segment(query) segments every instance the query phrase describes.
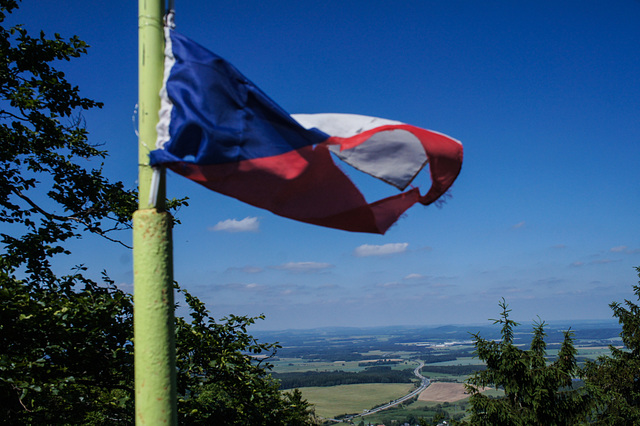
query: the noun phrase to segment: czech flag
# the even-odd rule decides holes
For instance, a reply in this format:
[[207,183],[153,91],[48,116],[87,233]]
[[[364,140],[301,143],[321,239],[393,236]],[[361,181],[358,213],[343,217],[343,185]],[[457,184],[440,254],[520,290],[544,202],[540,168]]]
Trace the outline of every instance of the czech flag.
[[[150,164],[155,167],[166,167],[215,191],[291,219],[322,226],[350,231],[383,234],[410,207],[418,202],[427,205],[435,201],[449,189],[461,170],[463,149],[459,142],[442,134],[390,120],[349,114],[318,114],[290,115],[280,107],[228,62],[178,33],[167,28],[165,79],[161,93],[162,105],[158,127],[157,149],[150,152]],[[361,192],[333,161],[334,156],[358,169],[399,188],[399,194],[371,203],[367,202]],[[421,195],[417,187],[404,191],[413,179],[428,163],[432,184],[426,195]]]

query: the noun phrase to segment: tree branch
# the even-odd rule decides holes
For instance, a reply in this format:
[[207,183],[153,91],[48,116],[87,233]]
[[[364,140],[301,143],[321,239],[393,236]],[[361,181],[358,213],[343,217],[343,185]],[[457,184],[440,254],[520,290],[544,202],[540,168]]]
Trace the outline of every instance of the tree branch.
[[[12,187],[11,191],[27,203],[38,212],[50,220],[55,220],[63,222],[72,221],[85,225],[89,231],[102,237],[108,240],[119,244],[129,249],[132,249],[132,247],[119,240],[110,237],[103,231],[92,226],[91,223],[75,216],[61,216],[48,212],[39,206],[27,196],[20,191]],[[117,228],[113,228],[110,230],[114,230]]]
[[21,117],[10,112],[5,110],[1,110],[0,113],[0,115],[5,115],[21,121],[28,122],[29,122],[28,118],[24,117]]
[[[21,396],[18,396],[18,398],[17,398],[20,404],[27,412],[31,412],[33,410],[28,409],[23,402]],[[20,395],[22,390],[13,384],[12,383],[12,388]]]

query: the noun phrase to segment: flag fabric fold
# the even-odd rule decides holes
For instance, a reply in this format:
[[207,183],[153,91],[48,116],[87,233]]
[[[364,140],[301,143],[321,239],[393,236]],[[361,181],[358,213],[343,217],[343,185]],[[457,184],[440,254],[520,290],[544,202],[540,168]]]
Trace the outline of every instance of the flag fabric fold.
[[[312,224],[350,231],[384,234],[408,208],[419,202],[427,206],[445,193],[454,182],[461,169],[463,150],[459,142],[442,134],[395,121],[350,114],[312,114],[290,115],[280,107],[228,62],[194,42],[172,30],[167,30],[165,79],[161,93],[162,105],[158,127],[157,148],[150,153],[150,164],[155,167],[164,166],[215,191],[288,218]],[[392,185],[404,192],[369,204],[360,191],[334,162],[332,155],[360,170]],[[405,190],[412,180],[428,163],[432,184],[425,196],[416,188]]]

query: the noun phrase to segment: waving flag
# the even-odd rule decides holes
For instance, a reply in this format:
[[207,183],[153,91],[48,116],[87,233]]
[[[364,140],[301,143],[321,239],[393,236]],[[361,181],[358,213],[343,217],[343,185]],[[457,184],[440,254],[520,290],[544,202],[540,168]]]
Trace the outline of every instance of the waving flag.
[[[410,207],[418,202],[428,206],[448,190],[460,172],[463,154],[462,145],[457,141],[442,134],[391,120],[348,114],[289,115],[235,68],[225,60],[172,30],[167,30],[165,72],[157,147],[150,155],[151,166],[164,166],[213,190],[285,217],[312,224],[350,231],[383,234]],[[357,169],[395,186],[404,192],[369,204],[360,191],[334,162],[331,153]],[[404,191],[412,180],[428,164],[433,185],[423,197],[416,188]]]

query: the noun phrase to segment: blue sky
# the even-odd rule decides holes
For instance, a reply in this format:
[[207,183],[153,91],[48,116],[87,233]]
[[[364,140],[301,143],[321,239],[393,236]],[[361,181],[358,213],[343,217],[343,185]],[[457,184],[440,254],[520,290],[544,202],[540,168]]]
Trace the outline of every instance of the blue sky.
[[[448,134],[464,143],[465,159],[462,171],[444,207],[414,207],[384,236],[355,234],[297,223],[206,190],[176,175],[168,175],[169,196],[190,197],[190,206],[177,212],[182,224],[174,231],[175,279],[204,301],[217,318],[229,313],[267,316],[255,328],[272,329],[331,326],[424,325],[451,323],[484,323],[498,314],[498,302],[503,296],[512,307],[515,320],[596,319],[612,317],[608,303],[633,297],[632,286],[638,282],[633,267],[640,265],[640,167],[640,2],[632,0],[596,1],[446,1],[271,1],[210,2],[177,0],[177,30],[229,60],[290,113],[345,112],[390,118]],[[137,5],[130,1],[26,1],[10,20],[49,34],[78,35],[92,46],[86,57],[61,66],[84,95],[106,103],[104,108],[84,115],[92,140],[110,150],[106,173],[133,188],[136,178],[137,139],[132,118],[137,100]],[[97,272],[106,268],[119,285],[132,291],[131,252],[92,236],[74,244],[75,255],[60,261],[61,267],[82,262]],[[363,193],[372,200],[384,191],[378,183],[362,179]]]

